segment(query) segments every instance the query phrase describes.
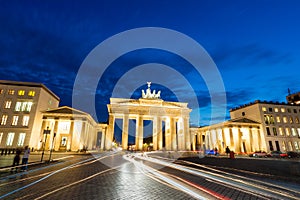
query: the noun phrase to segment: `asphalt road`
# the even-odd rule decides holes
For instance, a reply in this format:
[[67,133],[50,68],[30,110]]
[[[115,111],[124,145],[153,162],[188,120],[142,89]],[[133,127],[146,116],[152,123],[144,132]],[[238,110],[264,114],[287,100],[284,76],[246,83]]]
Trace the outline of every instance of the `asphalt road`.
[[255,177],[251,178],[233,172],[229,174],[225,171],[185,161],[181,161],[167,158],[163,158],[156,154],[133,154],[121,152],[106,152],[90,155],[77,155],[70,157],[48,164],[44,164],[30,167],[29,171],[14,173],[2,173],[0,180],[0,199],[144,199],[235,199],[300,199],[300,186],[296,182],[295,184],[271,180],[264,180]]

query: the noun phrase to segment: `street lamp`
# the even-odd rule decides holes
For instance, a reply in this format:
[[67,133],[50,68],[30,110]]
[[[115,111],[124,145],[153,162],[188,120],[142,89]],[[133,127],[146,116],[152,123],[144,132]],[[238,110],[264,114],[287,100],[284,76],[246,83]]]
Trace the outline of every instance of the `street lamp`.
[[43,145],[43,149],[42,153],[41,162],[42,162],[44,154],[45,146],[47,141],[47,135],[50,134],[51,130],[50,131],[48,126],[47,125],[47,129],[43,131],[43,134],[46,135],[45,137],[45,141]]
[[54,146],[53,148],[54,144],[54,140],[56,136],[56,133],[54,133],[52,141],[52,146],[50,150],[49,163],[51,161],[51,157],[52,153]]

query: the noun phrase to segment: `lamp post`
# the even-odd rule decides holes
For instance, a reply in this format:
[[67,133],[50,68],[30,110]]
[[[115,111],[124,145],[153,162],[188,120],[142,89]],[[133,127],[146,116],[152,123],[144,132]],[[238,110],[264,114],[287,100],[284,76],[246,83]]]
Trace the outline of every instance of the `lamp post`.
[[46,135],[45,137],[45,141],[43,145],[43,149],[41,158],[41,162],[42,162],[44,154],[45,146],[47,141],[47,135],[50,134],[51,130],[50,131],[48,126],[47,125],[47,129],[43,131],[43,134]]
[[54,146],[53,148],[54,144],[54,140],[56,136],[56,133],[54,133],[52,141],[52,146],[50,150],[49,162],[51,162],[51,157],[52,153]]

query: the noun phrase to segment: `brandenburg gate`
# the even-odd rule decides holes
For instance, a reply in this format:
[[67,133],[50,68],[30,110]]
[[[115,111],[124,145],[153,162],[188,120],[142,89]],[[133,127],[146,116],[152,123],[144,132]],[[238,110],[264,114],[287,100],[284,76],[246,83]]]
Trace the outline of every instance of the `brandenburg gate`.
[[[153,123],[153,133],[152,137],[153,141],[153,150],[159,150],[163,149],[163,134],[164,136],[165,146],[165,150],[191,150],[191,138],[189,130],[189,115],[192,110],[187,107],[187,103],[173,102],[169,102],[165,101],[160,98],[160,91],[156,92],[154,89],[153,93],[150,88],[152,83],[147,81],[148,87],[146,91],[142,90],[142,97],[139,99],[133,99],[111,98],[110,103],[106,106],[108,107],[109,119],[105,140],[105,149],[112,149],[112,144],[114,132],[115,120],[118,119],[123,119],[122,130],[122,149],[126,150],[128,146],[129,122],[130,119],[136,119],[135,136],[135,142],[136,150],[142,150],[143,146],[143,120],[151,120]],[[165,125],[165,135],[163,132],[163,121]]]

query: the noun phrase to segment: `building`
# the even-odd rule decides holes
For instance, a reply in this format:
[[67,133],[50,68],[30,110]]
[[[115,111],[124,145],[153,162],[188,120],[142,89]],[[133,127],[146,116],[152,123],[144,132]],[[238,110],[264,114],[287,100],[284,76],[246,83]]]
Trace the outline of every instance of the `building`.
[[258,121],[261,125],[262,132],[264,135],[266,148],[266,151],[280,150],[285,152],[288,151],[300,151],[300,125],[299,121],[300,115],[300,105],[284,103],[263,101],[256,100],[256,101],[230,110],[230,115],[231,119],[237,119],[235,118],[245,117],[251,120]]
[[260,122],[255,121],[242,117],[240,118],[232,119],[221,123],[203,127],[190,129],[192,137],[192,145],[194,150],[212,150],[217,149],[219,153],[224,153],[227,145],[231,151],[242,153],[246,153],[255,151],[262,150],[266,151],[265,137],[262,131]]
[[58,107],[60,98],[57,96],[44,85],[39,83],[9,81],[8,81],[0,80],[0,85],[0,149],[7,148],[20,148],[28,145],[31,147],[37,148],[39,144],[39,139],[41,130],[42,114],[40,111]]
[[102,135],[105,131],[107,124],[99,124],[88,114],[79,110],[65,106],[61,107],[43,111],[42,114],[42,118],[41,129],[39,139],[40,143],[39,144],[38,149],[45,148],[46,151],[52,149],[56,151],[76,151],[86,149],[104,149],[104,138]]
[[293,104],[300,105],[300,92],[292,94],[289,94],[286,98],[286,99],[289,104]]

